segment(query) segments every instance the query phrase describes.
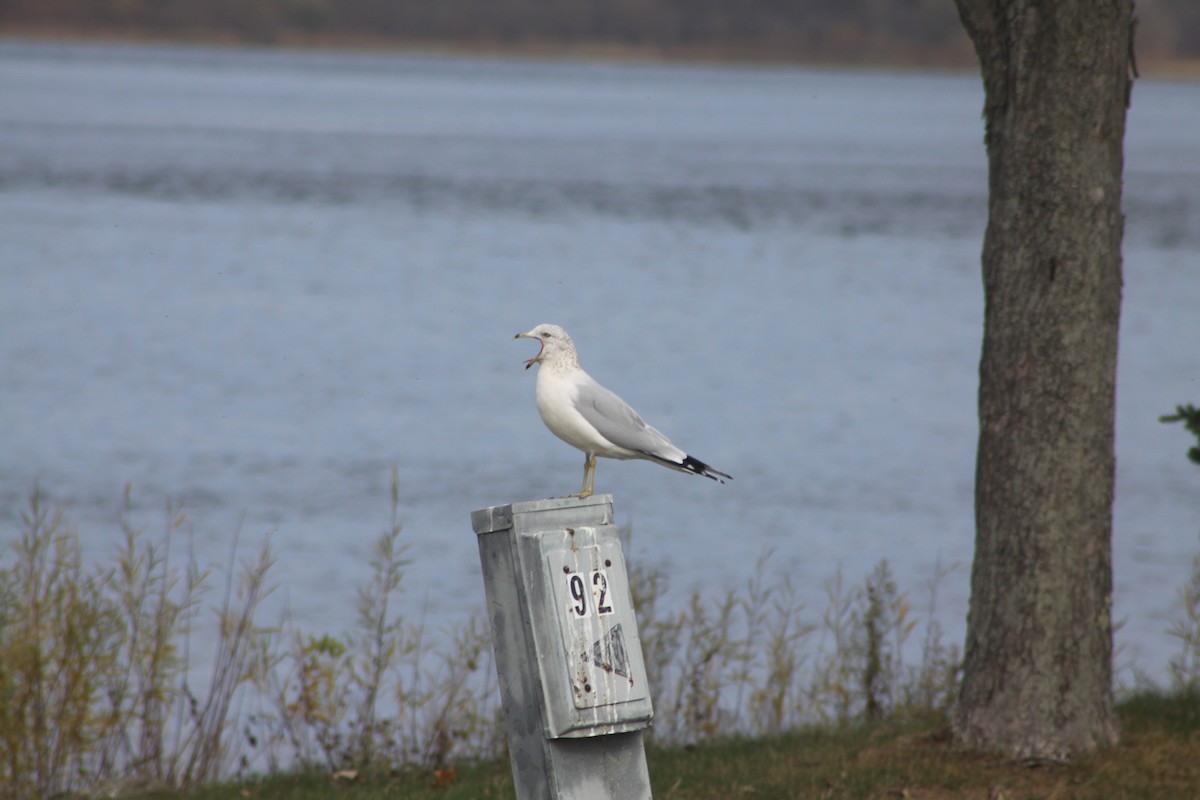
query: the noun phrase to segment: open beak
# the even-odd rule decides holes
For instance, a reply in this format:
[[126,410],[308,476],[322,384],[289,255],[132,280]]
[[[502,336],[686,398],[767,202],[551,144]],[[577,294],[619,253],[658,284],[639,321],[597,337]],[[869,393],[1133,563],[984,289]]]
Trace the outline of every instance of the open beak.
[[540,361],[544,344],[540,338],[532,336],[528,333],[519,333],[514,336],[514,339],[525,338],[533,339],[539,343],[539,350],[537,354],[534,358],[525,361],[525,369],[527,370]]

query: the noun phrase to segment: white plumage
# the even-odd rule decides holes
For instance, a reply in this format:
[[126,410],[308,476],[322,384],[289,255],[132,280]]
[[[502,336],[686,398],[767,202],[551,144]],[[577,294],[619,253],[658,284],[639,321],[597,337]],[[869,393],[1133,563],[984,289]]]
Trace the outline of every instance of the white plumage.
[[578,497],[589,497],[593,492],[596,456],[618,459],[646,459],[683,472],[701,475],[722,483],[731,477],[690,456],[670,442],[661,432],[649,425],[622,399],[601,385],[580,367],[574,343],[565,330],[555,324],[542,324],[525,333],[518,333],[515,338],[529,338],[537,340],[541,346],[538,354],[526,362],[526,368],[539,364],[536,385],[536,403],[544,423],[556,436],[585,453],[584,478]]

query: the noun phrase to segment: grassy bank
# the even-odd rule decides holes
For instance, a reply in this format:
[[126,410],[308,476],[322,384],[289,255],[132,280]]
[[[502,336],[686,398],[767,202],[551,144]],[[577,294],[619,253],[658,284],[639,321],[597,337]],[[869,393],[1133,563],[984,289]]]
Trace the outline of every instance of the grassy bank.
[[[894,724],[817,727],[761,739],[713,740],[700,745],[648,748],[648,761],[655,798],[677,800],[844,798],[920,798],[930,800],[1020,800],[1026,798],[1194,800],[1200,785],[1200,692],[1142,693],[1127,698],[1118,708],[1125,735],[1120,746],[1070,765],[1025,765],[981,755],[955,752],[943,724],[938,719]],[[514,797],[507,761],[489,761],[436,771],[417,770],[369,779],[332,778],[329,773],[272,777],[266,780],[208,787],[187,795],[198,800],[234,797],[309,800],[338,797],[431,800]],[[174,797],[171,791],[138,795],[146,800]]]
[[[277,774],[299,768],[317,772],[434,769],[473,760],[483,763],[504,750],[488,632],[478,615],[462,625],[435,632],[403,600],[406,553],[393,474],[390,523],[379,537],[358,592],[357,619],[349,631],[305,631],[291,618],[275,619],[262,606],[275,585],[274,558],[267,540],[254,558],[240,559],[234,551],[225,565],[197,563],[186,514],[169,503],[163,533],[150,535],[132,521],[128,491],[116,538],[119,543],[109,563],[86,564],[77,528],[37,490],[30,498],[11,549],[0,562],[0,797],[109,794],[107,787],[145,784],[187,788],[254,774]],[[768,552],[744,584],[722,591],[668,599],[666,572],[651,565],[630,563],[635,612],[658,717],[654,738],[661,745],[694,745],[730,735],[767,736],[809,725],[919,718],[946,710],[956,690],[959,657],[933,620],[940,567],[914,603],[884,561],[856,586],[837,574],[826,583],[827,606],[815,615],[804,608],[790,576],[772,571]]]
[[[161,535],[149,534],[131,521],[128,491],[111,562],[86,564],[77,529],[35,490],[9,549],[0,559],[0,800],[34,797],[114,797],[160,788],[162,798],[184,789],[198,797],[511,797],[488,633],[477,617],[436,637],[403,600],[406,556],[394,474],[389,522],[378,539],[358,591],[357,620],[346,632],[309,631],[265,613],[261,604],[275,586],[270,542],[264,542],[256,557],[209,566],[196,563],[186,514],[169,502]],[[806,610],[789,575],[773,572],[768,551],[742,586],[669,600],[666,573],[652,565],[629,563],[633,599],[657,716],[648,755],[657,798],[803,797],[1197,797],[1200,777],[1200,556],[1170,632],[1182,645],[1171,661],[1171,694],[1133,693],[1120,706],[1126,735],[1120,747],[1072,766],[1027,767],[953,752],[943,722],[957,692],[960,657],[935,622],[938,584],[953,568],[939,566],[917,592],[902,591],[886,562],[879,562],[861,583],[848,583],[839,571],[827,581],[824,608]],[[197,662],[214,665],[203,681],[195,673]],[[191,643],[208,630],[206,653]]]

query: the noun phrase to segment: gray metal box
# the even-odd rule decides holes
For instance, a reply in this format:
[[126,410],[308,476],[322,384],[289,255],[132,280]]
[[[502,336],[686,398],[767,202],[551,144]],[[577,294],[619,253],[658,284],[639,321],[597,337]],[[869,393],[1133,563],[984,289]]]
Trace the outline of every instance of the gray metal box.
[[585,499],[569,498],[516,503],[473,512],[472,522],[479,539],[501,683],[517,689],[508,670],[533,671],[515,683],[524,684],[528,698],[505,697],[506,715],[536,697],[546,738],[583,738],[648,728],[653,712],[626,568],[616,526],[612,524],[612,495],[604,494]]

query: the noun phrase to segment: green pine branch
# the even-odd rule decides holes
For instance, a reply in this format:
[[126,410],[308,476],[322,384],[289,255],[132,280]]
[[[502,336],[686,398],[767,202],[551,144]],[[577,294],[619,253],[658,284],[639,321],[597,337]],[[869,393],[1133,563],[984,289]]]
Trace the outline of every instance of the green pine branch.
[[[1182,421],[1187,431],[1195,435],[1200,443],[1200,409],[1189,404],[1185,406],[1177,406],[1175,415],[1160,416],[1160,422],[1169,423]],[[1188,449],[1188,458],[1195,463],[1200,464],[1200,446]]]

